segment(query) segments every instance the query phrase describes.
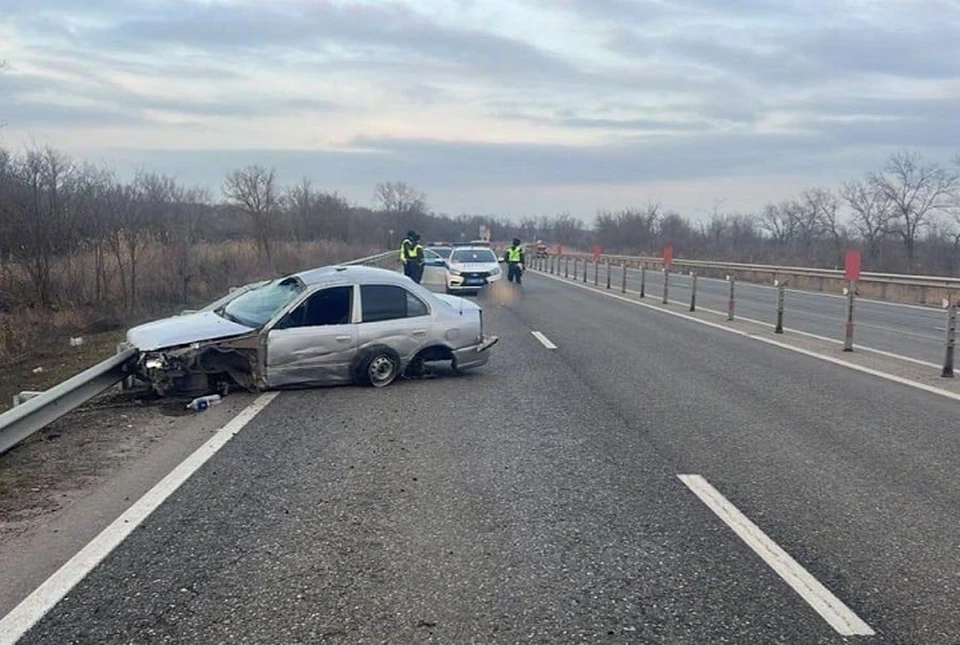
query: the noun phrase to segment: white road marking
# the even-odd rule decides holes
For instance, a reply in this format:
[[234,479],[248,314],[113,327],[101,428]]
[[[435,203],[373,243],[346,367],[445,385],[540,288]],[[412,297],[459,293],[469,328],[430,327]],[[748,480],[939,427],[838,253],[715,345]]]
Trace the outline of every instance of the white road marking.
[[875,635],[874,630],[825,587],[731,503],[701,475],[680,475],[679,479],[726,524],[842,636]]
[[[940,369],[941,365],[907,356],[875,348],[857,343],[855,349],[883,356],[909,362],[931,368]],[[844,341],[827,337],[817,334],[785,326],[784,330],[800,335],[835,344],[843,345]],[[920,340],[928,341],[935,340],[928,337],[904,332],[890,328],[862,324],[858,326],[867,326],[894,333],[911,336]],[[740,315],[736,315],[738,320],[765,326],[773,329],[776,325],[763,321]],[[698,310],[726,317],[727,312],[713,309],[708,307],[698,306]],[[662,297],[662,293],[647,293],[652,297]],[[627,293],[640,295],[638,291],[628,289]]]
[[214,434],[210,439],[182,462],[53,574],[0,621],[0,645],[13,645],[51,609],[61,600],[144,520],[187,480],[197,470],[239,432],[278,395],[277,391],[262,395]]
[[541,276],[638,306],[643,307],[729,333],[774,346],[884,379],[890,381],[951,399],[960,401],[960,394],[878,370],[858,365],[847,361],[794,346],[747,332],[666,309],[660,306],[653,305],[628,298],[586,285],[565,281],[561,278],[556,278],[547,274],[539,273]]
[[[855,343],[855,348],[859,350],[887,357],[905,361],[931,368],[939,369],[943,366],[931,362],[918,359],[907,356],[886,351]],[[835,339],[785,326],[784,330],[818,340],[829,342],[834,344],[843,345],[845,341]],[[775,324],[770,323],[738,315],[736,319],[768,327],[775,328]],[[726,312],[698,306],[698,310],[719,315],[726,316]]]
[[553,343],[542,333],[538,331],[532,331],[531,334],[545,347],[552,350],[558,347]]

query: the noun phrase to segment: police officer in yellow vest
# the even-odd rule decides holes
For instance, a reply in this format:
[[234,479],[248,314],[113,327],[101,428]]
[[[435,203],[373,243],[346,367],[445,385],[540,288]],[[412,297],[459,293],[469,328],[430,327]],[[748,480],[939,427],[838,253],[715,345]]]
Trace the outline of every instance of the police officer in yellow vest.
[[401,242],[400,251],[400,259],[404,267],[404,274],[412,279],[419,284],[422,278],[424,261],[423,247],[420,241],[420,237],[415,231],[411,230]]
[[522,274],[525,268],[525,254],[520,239],[514,237],[511,247],[507,248],[504,254],[504,260],[508,265],[508,281],[512,282],[514,281],[519,285],[521,284]]

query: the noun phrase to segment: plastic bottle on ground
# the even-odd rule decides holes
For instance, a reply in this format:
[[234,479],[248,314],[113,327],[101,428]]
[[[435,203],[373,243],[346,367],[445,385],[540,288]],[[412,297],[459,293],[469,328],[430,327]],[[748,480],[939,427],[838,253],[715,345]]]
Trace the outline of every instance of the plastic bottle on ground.
[[213,394],[196,398],[187,405],[187,409],[199,411],[206,410],[209,406],[217,404],[221,401],[221,396],[217,394]]

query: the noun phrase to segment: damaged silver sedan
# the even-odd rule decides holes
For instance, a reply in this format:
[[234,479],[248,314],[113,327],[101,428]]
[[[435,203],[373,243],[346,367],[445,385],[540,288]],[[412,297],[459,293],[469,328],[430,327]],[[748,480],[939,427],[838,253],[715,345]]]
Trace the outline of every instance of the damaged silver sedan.
[[245,287],[201,310],[141,325],[127,331],[127,343],[140,351],[135,374],[160,394],[224,391],[235,384],[250,391],[297,386],[321,386],[353,383],[383,387],[401,376],[421,376],[430,362],[449,362],[455,372],[485,365],[497,337],[484,335],[482,307],[470,301],[454,296],[433,293],[397,272],[361,266],[337,266],[320,268]]

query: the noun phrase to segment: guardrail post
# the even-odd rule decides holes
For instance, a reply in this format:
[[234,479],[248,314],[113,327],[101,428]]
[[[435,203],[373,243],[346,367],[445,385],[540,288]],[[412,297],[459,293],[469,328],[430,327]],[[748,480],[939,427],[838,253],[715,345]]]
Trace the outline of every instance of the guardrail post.
[[697,279],[697,275],[695,271],[690,271],[691,279],[691,294],[690,305],[689,312],[696,312],[696,301]]
[[583,282],[586,284],[588,281],[588,271],[589,259],[585,258],[584,260],[583,269]]
[[948,297],[944,299],[947,310],[945,353],[941,376],[947,378],[954,378],[954,363],[957,313],[957,302],[954,294],[948,292]]
[[624,295],[627,290],[627,265],[625,261],[621,261],[622,274],[622,278],[621,291]]
[[555,270],[558,259],[556,256],[551,255],[549,259],[549,271],[551,275],[555,275],[556,271]]
[[669,280],[669,269],[665,265],[663,269],[664,278],[664,282],[662,300],[662,304],[668,304]]
[[781,334],[783,333],[783,320],[784,312],[785,290],[785,283],[775,279],[774,284],[778,289],[777,296],[777,314],[776,325],[774,333]]
[[727,317],[727,321],[733,321],[735,316],[735,284],[736,276],[733,274],[727,276],[727,280],[729,281],[729,295]]
[[639,298],[645,298],[646,269],[646,263],[644,262],[640,268],[641,270],[641,276]]
[[608,290],[611,289],[611,265],[610,260],[608,257],[606,260],[606,287]]
[[595,267],[594,276],[594,286],[598,286],[599,282],[599,258],[595,258],[594,263],[594,269]]
[[[127,391],[133,389],[135,386],[135,377],[132,375],[127,375],[122,379],[120,383],[120,387],[122,391]],[[127,350],[123,345],[117,343],[116,348],[116,354],[120,354]]]
[[570,260],[569,256],[565,256],[564,261],[565,259],[564,266],[564,276],[565,278],[569,278],[569,268]]
[[854,322],[854,301],[856,293],[856,281],[850,281],[847,288],[845,289],[847,297],[847,318],[845,328],[845,334],[843,352],[853,352]]

